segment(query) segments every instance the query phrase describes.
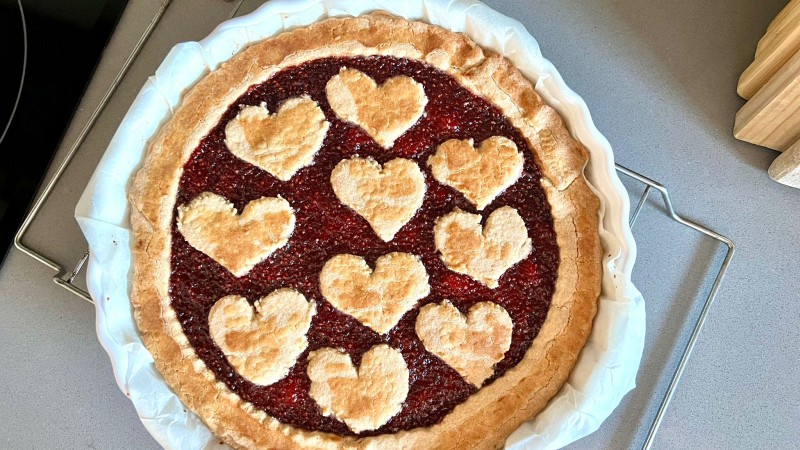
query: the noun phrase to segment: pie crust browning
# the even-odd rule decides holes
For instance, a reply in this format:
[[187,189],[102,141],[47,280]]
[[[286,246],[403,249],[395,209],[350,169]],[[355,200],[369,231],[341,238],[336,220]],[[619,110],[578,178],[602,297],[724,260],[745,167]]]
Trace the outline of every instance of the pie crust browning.
[[257,301],[252,306],[244,297],[233,295],[226,296],[215,303],[209,313],[209,325],[211,337],[224,353],[231,364],[239,374],[255,384],[270,385],[285,377],[309,344],[306,336],[316,309],[314,304],[307,301],[302,294],[292,289],[284,288],[275,291]]
[[441,256],[447,267],[456,272],[468,275],[491,288],[496,288],[500,278],[508,269],[528,256],[532,250],[532,243],[524,222],[515,209],[505,205],[490,214],[483,227],[480,223],[481,215],[471,214],[457,209],[437,220],[434,230],[435,247],[441,252]]
[[341,119],[359,126],[384,148],[390,148],[398,138],[417,122],[423,114],[428,100],[422,85],[408,76],[396,76],[389,79],[379,86],[370,77],[355,69],[344,68],[329,81],[326,87],[327,98],[333,110]]
[[[600,289],[602,251],[598,235],[599,203],[581,174],[588,156],[584,148],[572,138],[559,115],[542,101],[531,85],[506,59],[482,49],[466,37],[434,26],[378,13],[358,17],[327,19],[309,27],[292,30],[250,46],[204,78],[185,95],[180,106],[152,142],[129,193],[133,234],[134,270],[131,297],[139,331],[158,369],[181,400],[204,420],[214,434],[237,448],[442,448],[498,448],[518,425],[541,411],[567,379],[591,329]],[[311,432],[285,425],[241,399],[217,379],[192,350],[171,305],[168,292],[173,209],[182,168],[203,137],[216,124],[221,113],[251,85],[284,68],[326,56],[350,56],[376,54],[424,60],[457,79],[466,88],[492,102],[525,137],[544,176],[542,180],[551,208],[560,254],[557,285],[546,321],[522,361],[493,383],[481,389],[447,415],[439,424],[426,428],[362,438]]]
[[414,255],[396,252],[384,255],[377,259],[373,271],[360,256],[344,254],[335,256],[325,264],[320,274],[320,289],[326,300],[339,310],[353,316],[365,325],[382,334],[389,332],[399,321],[405,313],[415,306],[418,301],[428,295],[430,291],[426,269],[422,262]]
[[428,350],[439,357],[456,370],[470,383],[476,387],[480,387],[484,381],[494,373],[494,364],[502,360],[511,345],[513,325],[511,318],[503,307],[491,302],[481,302],[472,306],[466,316],[462,314],[448,300],[438,304],[429,304],[422,307],[416,321],[416,332]]
[[451,139],[439,145],[435,154],[427,160],[434,176],[439,182],[451,186],[463,194],[478,210],[482,210],[488,205],[502,192],[517,181],[522,172],[524,160],[513,141],[501,136],[494,136],[485,140],[476,148],[472,139],[461,140]]
[[324,348],[310,353],[307,373],[311,381],[310,394],[321,408],[324,415],[333,416],[345,422],[350,429],[355,432],[377,429],[399,412],[408,393],[409,373],[401,353],[385,344],[381,344],[372,348],[363,355],[359,369],[355,368],[348,354],[329,348]]
[[425,178],[418,165],[409,159],[397,158],[387,162],[382,166],[373,159],[355,157],[341,161],[331,173],[331,184],[338,199],[344,204],[350,207],[367,220],[377,235],[386,242],[391,241],[399,230],[412,218],[423,202],[425,191]]
[[238,157],[265,170],[282,181],[287,181],[300,169],[311,164],[315,155],[321,147],[329,126],[324,114],[315,101],[305,96],[290,99],[283,103],[276,113],[270,114],[264,106],[246,106],[226,127],[226,144],[231,152]]
[[249,202],[239,215],[232,203],[217,194],[206,192],[193,199],[189,204],[178,207],[178,229],[190,245],[206,254],[238,277],[244,276],[257,264],[265,259],[272,253],[286,244],[294,228],[295,220],[294,212],[288,202],[281,198],[265,197]]

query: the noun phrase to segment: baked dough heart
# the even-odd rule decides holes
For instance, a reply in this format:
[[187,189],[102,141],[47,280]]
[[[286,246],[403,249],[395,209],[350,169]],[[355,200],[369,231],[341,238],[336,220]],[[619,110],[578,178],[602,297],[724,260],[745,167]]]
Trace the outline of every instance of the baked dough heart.
[[478,210],[482,210],[501,193],[516,182],[522,173],[524,159],[514,142],[502,136],[491,136],[475,148],[472,139],[461,140],[451,139],[439,145],[435,154],[430,157],[427,162],[435,179],[461,192]]
[[492,302],[480,302],[471,307],[467,316],[462,315],[459,310],[446,300],[440,304],[428,304],[421,308],[416,323],[416,332],[427,350],[440,358],[459,373],[470,383],[476,387],[480,387],[484,381],[494,373],[494,365],[503,359],[511,344],[513,327],[512,319],[504,308]]
[[450,270],[467,275],[493,289],[497,287],[499,278],[511,267],[528,256],[533,248],[524,222],[515,208],[504,206],[494,211],[487,219],[484,227],[480,224],[481,216],[464,212],[458,208],[437,220],[434,229],[435,244],[445,264]]
[[399,230],[412,218],[423,202],[426,188],[424,175],[416,163],[410,160],[399,158],[389,161],[382,166],[373,159],[354,157],[340,161],[331,173],[331,184],[337,197],[344,205],[348,206],[364,217],[378,236],[386,242],[391,241]]
[[409,371],[401,353],[385,344],[381,344],[373,347],[363,355],[359,369],[355,368],[348,354],[329,348],[325,348],[309,353],[307,373],[311,381],[309,392],[311,396],[320,407],[324,416],[332,416],[342,421],[355,433],[377,429],[388,421],[400,411],[408,393]]
[[414,307],[419,300],[427,296],[430,291],[427,272],[422,262],[416,256],[406,253],[390,253],[377,258],[374,272],[361,257],[347,254],[340,254],[327,261],[320,274],[320,290],[328,302],[339,310],[356,318],[363,324],[381,334],[385,334],[397,324],[404,314]]
[[310,328],[312,319],[316,311],[314,304],[307,301],[302,294],[292,289],[284,288],[275,291],[257,301],[252,305],[243,297],[232,295],[221,298],[212,307],[209,314],[209,328],[212,339],[223,352],[230,363],[241,376],[256,384],[263,385],[270,385],[284,378],[308,345],[306,334]]
[[355,69],[342,68],[339,73],[330,79],[326,86],[326,93],[329,104],[339,118],[359,126],[379,144],[385,148],[390,148],[398,138],[416,123],[423,114],[428,101],[423,86],[410,77],[404,76],[396,76],[388,79],[380,86],[369,76]]
[[209,256],[237,277],[245,275],[257,264],[265,259],[277,249],[285,245],[294,228],[295,216],[291,207],[285,199],[278,197],[263,197],[249,202],[239,215],[233,204],[224,198],[211,192],[204,192],[187,204],[178,207],[177,225],[180,232],[191,246]]
[[225,130],[227,148],[237,157],[266,171],[282,181],[287,181],[300,169],[311,164],[315,155],[321,148],[329,126],[324,114],[315,101],[306,96],[287,99],[274,114],[269,114],[265,105],[244,107],[233,120],[228,123]]

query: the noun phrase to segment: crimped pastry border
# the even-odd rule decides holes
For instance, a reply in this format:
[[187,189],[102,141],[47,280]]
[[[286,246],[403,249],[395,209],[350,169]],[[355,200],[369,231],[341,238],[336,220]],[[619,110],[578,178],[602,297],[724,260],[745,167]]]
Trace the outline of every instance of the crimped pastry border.
[[[540,412],[566,381],[591,330],[600,291],[602,251],[599,236],[599,203],[581,174],[588,158],[585,148],[571,137],[559,115],[540,98],[531,85],[508,60],[481,48],[464,35],[420,22],[412,22],[380,12],[354,18],[334,18],[281,34],[248,47],[202,79],[185,96],[169,122],[163,126],[151,144],[129,193],[133,233],[134,275],[131,296],[140,333],[161,374],[183,402],[204,420],[213,433],[237,448],[497,448],[524,421]],[[551,208],[561,256],[555,293],[547,319],[522,361],[492,384],[478,391],[435,426],[366,438],[345,437],[287,426],[246,402],[220,382],[194,353],[173,311],[168,297],[172,212],[184,163],[228,106],[250,87],[283,68],[321,57],[366,55],[379,54],[424,60],[455,77],[462,85],[498,106],[527,139],[544,176],[542,180]]]

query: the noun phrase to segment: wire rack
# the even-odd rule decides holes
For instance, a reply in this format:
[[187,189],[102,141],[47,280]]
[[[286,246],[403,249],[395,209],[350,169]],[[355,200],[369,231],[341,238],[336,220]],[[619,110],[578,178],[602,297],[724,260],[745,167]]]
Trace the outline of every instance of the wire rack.
[[[52,279],[56,284],[92,304],[92,299],[87,291],[75,284],[75,280],[81,272],[90,254],[89,249],[80,257],[71,271],[44,254],[24,243],[24,237],[102,112],[169,5],[170,0],[164,0],[99,102],[56,170],[31,207],[15,237],[14,244],[20,250],[56,272]],[[735,244],[728,238],[704,226],[683,217],[674,208],[668,189],[662,184],[624,166],[616,164],[616,170],[621,174],[642,184],[645,188],[629,220],[629,226],[633,228],[640,213],[655,189],[660,194],[668,217],[689,229],[713,239],[725,245],[727,250],[695,323],[689,339],[683,350],[678,365],[673,374],[669,385],[650,428],[642,449],[648,450],[653,447],[657,433],[688,363],[735,252]],[[236,16],[244,0],[238,0],[232,8],[229,18]],[[698,297],[694,302],[699,302],[703,297]]]

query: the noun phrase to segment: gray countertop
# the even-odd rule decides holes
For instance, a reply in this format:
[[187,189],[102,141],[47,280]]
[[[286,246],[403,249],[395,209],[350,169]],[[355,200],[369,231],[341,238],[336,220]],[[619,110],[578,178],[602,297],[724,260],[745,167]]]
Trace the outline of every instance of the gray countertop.
[[[568,85],[585,99],[597,125],[614,147],[618,162],[668,185],[679,212],[730,237],[738,245],[735,259],[657,439],[656,448],[795,448],[800,446],[800,241],[800,191],[770,181],[765,170],[778,153],[734,140],[732,133],[734,115],[744,102],[735,93],[737,78],[752,59],[756,43],[786,0],[596,0],[588,2],[490,0],[488,5],[521,21],[539,42],[545,56],[559,69]],[[0,271],[0,380],[0,422],[4,430],[0,446],[8,448],[158,448],[137,418],[131,402],[116,388],[109,359],[95,337],[93,307],[49,282],[53,273],[16,249],[11,251]],[[571,448],[635,448],[641,446],[724,252],[721,245],[693,233],[666,218],[655,201],[646,207],[633,232],[640,248],[633,279],[646,298],[648,335],[636,390],[629,394],[600,430]],[[174,0],[160,25],[125,78],[25,240],[69,267],[82,255],[86,245],[71,217],[74,205],[121,118],[138,91],[174,43],[202,38],[229,15],[234,4],[220,0]],[[159,5],[158,0],[132,0],[58,154],[71,144]],[[245,1],[241,13],[254,9],[260,1]],[[641,186],[626,182],[633,197],[641,193]]]

